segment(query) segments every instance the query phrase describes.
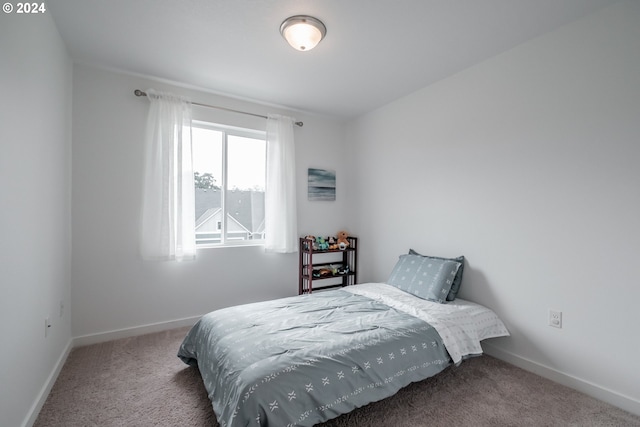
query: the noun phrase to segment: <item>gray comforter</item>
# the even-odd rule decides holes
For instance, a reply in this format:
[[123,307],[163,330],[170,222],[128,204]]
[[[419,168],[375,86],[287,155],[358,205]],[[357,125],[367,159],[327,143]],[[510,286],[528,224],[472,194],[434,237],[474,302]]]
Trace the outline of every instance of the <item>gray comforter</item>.
[[336,290],[221,309],[205,315],[189,332],[179,350],[178,356],[186,363],[198,366],[221,427],[242,426],[311,426],[335,417],[371,402],[390,396],[408,384],[434,375],[452,363],[437,331],[424,321],[366,297],[341,290]]

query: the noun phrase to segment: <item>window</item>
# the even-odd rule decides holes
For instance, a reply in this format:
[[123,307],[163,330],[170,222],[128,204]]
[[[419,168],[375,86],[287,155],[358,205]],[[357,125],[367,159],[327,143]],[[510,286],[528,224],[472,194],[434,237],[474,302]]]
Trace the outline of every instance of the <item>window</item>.
[[266,132],[194,121],[192,126],[193,160],[195,191],[195,219],[196,245],[203,246],[264,244],[265,227]]

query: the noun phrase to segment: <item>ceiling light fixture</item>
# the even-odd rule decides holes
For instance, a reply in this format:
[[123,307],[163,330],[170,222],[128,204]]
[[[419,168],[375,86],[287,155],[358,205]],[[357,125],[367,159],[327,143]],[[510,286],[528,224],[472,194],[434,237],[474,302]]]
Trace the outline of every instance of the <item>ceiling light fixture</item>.
[[321,21],[313,17],[304,15],[296,15],[288,18],[281,24],[280,29],[281,34],[294,49],[301,51],[307,51],[312,49],[326,36],[326,27]]

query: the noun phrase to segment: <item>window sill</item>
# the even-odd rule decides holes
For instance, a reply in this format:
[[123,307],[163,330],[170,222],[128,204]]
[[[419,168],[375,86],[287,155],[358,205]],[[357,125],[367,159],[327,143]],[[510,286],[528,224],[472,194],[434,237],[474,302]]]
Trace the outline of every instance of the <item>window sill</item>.
[[196,250],[207,249],[235,248],[244,247],[264,247],[265,243],[264,241],[256,241],[246,242],[239,243],[212,244],[199,244],[196,246]]

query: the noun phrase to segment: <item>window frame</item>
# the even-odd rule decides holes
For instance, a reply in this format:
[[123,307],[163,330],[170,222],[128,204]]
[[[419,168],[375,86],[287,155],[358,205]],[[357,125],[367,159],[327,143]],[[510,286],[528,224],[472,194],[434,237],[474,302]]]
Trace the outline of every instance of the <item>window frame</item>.
[[[253,239],[241,240],[230,238],[227,234],[228,223],[227,218],[228,192],[232,190],[227,189],[228,177],[228,169],[227,148],[229,135],[239,137],[263,140],[266,145],[266,131],[228,125],[202,120],[192,120],[192,128],[196,128],[207,129],[223,133],[222,144],[222,158],[221,197],[221,224],[220,243],[198,243],[196,238],[196,249],[214,248],[235,247],[262,246],[266,245],[266,239]],[[267,159],[265,146],[265,172]],[[265,177],[265,188],[266,186],[266,175]]]

